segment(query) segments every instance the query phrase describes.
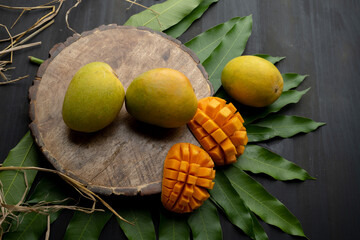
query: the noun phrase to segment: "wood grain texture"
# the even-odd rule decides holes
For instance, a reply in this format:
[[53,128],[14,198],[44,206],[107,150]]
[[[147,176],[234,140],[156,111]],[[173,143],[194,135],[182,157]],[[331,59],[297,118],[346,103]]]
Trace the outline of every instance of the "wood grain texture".
[[173,144],[180,142],[188,142],[199,145],[185,125],[179,128],[169,129],[157,127],[139,122],[129,115],[124,107],[111,125],[100,131],[89,134],[72,131],[63,122],[61,113],[63,100],[68,86],[73,76],[83,65],[96,61],[108,63],[113,69],[126,89],[134,78],[144,72],[154,68],[166,67],[175,69],[183,73],[189,78],[198,99],[212,95],[212,88],[207,79],[207,74],[192,51],[184,46],[178,41],[164,34],[142,27],[137,28],[112,24],[72,36],[63,43],[55,45],[50,52],[51,58],[42,64],[37,75],[42,80],[35,80],[29,91],[30,101],[30,117],[32,121],[30,128],[36,141],[47,158],[55,168],[81,182],[95,192],[107,195],[113,194],[120,195],[147,195],[161,192],[162,168],[167,152]]

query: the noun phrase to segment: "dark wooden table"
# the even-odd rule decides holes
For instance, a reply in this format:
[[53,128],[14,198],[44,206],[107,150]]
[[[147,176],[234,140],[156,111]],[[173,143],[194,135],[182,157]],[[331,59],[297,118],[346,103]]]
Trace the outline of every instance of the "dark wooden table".
[[[195,22],[187,32],[180,37],[181,41],[185,42],[209,28],[237,16],[253,15],[253,29],[245,53],[250,54],[264,53],[276,56],[287,56],[285,60],[278,65],[280,71],[310,75],[299,89],[311,88],[310,92],[303,97],[299,104],[286,107],[284,113],[303,116],[327,123],[325,127],[306,135],[301,134],[290,139],[270,141],[266,143],[267,147],[304,168],[318,180],[302,182],[279,182],[260,176],[254,176],[272,194],[284,203],[301,222],[306,235],[311,239],[358,239],[360,232],[360,153],[358,145],[360,141],[360,93],[360,60],[360,2],[356,0],[298,1],[275,0],[271,1],[251,0],[218,0],[204,15],[201,19]],[[28,114],[28,90],[37,71],[37,66],[28,62],[27,56],[32,55],[42,58],[48,58],[48,52],[54,44],[65,41],[72,33],[65,26],[65,13],[75,1],[67,0],[51,27],[35,37],[32,41],[43,41],[41,46],[15,52],[12,66],[17,68],[9,73],[14,78],[29,74],[29,78],[16,83],[0,86],[0,160],[4,160],[9,152],[28,130],[29,119]],[[85,1],[72,11],[69,20],[73,28],[79,33],[109,23],[123,24],[133,14],[143,9],[135,6],[127,10],[129,4],[121,0],[94,1]],[[61,239],[72,213],[66,212],[52,225],[51,239]],[[224,239],[248,239],[243,233],[221,216]],[[100,239],[126,238],[113,218],[106,226]],[[22,20],[13,30],[13,33],[30,26],[33,20],[45,13],[40,11],[35,11],[26,14]],[[0,23],[10,26],[19,12],[0,9]],[[296,239],[268,225],[263,224],[270,239]],[[48,1],[16,1],[0,0],[1,4],[22,6],[28,4],[37,5]],[[148,6],[162,1],[139,1]],[[1,38],[6,36],[5,30],[1,29]]]

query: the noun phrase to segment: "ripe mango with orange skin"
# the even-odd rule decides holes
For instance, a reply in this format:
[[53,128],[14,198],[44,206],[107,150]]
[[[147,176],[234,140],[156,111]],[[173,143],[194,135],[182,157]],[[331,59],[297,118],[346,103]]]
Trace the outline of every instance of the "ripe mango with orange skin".
[[222,71],[221,79],[224,89],[232,98],[245,105],[256,107],[264,107],[270,105],[280,97],[283,89],[283,79],[281,74],[277,68],[269,61],[256,56],[240,56],[229,61]]
[[176,70],[168,68],[156,68],[148,71],[140,75],[133,80],[126,91],[125,103],[128,113],[140,121],[166,128],[175,128],[184,125],[191,120],[195,113],[197,108],[197,99],[189,79],[182,73]]

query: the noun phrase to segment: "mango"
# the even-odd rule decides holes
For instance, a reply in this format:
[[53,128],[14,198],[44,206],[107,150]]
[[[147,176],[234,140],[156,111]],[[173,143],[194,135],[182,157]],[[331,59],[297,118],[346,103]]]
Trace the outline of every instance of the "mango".
[[179,213],[188,213],[200,207],[210,196],[207,189],[213,189],[215,176],[214,163],[209,155],[201,148],[189,143],[177,143],[171,147],[164,162],[161,199],[163,205],[167,210]]
[[197,109],[197,99],[189,79],[182,73],[176,70],[168,68],[156,68],[143,73],[134,79],[130,84],[126,92],[125,101],[125,105],[128,113],[138,120],[144,122],[166,128],[175,128],[184,125],[193,118]]
[[124,87],[112,69],[108,64],[101,62],[92,62],[82,67],[76,72],[71,81],[66,92],[63,103],[62,114],[63,119],[66,125],[71,129],[82,132],[95,132],[109,125],[116,117],[120,111],[124,102],[125,94]]
[[221,77],[222,85],[224,89],[232,98],[245,105],[256,107],[264,107],[270,105],[278,99],[282,93],[283,87],[283,79],[281,74],[277,68],[269,61],[256,56],[240,56],[229,61],[223,69]]

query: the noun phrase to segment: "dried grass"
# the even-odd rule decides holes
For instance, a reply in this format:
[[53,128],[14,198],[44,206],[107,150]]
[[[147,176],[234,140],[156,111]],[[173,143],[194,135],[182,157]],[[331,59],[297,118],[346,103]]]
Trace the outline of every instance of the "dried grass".
[[[149,10],[154,13],[158,22],[160,27],[162,27],[162,25],[158,16],[160,15],[159,13],[152,9],[136,2],[136,0],[126,0],[124,1],[128,2],[132,4],[126,9],[130,9],[133,5],[136,5],[148,10]],[[66,12],[65,19],[66,24],[68,29],[74,33],[77,34],[77,32],[72,28],[70,26],[68,19],[70,12],[79,5],[82,1],[83,0],[77,0],[77,2]]]
[[[10,41],[10,43],[7,47],[0,51],[0,57],[3,57],[5,54],[10,53],[10,59],[5,61],[0,61],[0,78],[4,81],[0,81],[0,85],[4,85],[18,81],[28,77],[28,75],[11,80],[3,73],[10,69],[5,66],[12,63],[13,63],[13,51],[35,46],[42,43],[41,42],[33,43],[25,45],[24,43],[26,42],[54,23],[54,19],[57,15],[63,4],[64,0],[54,0],[45,4],[37,6],[31,7],[16,7],[4,5],[0,4],[0,8],[3,8],[16,10],[20,10],[21,12],[12,25],[10,29],[12,29],[19,21],[24,14],[33,10],[51,10],[43,16],[38,20],[28,29],[13,36],[10,33],[8,29],[5,25],[0,24],[0,26],[5,28],[10,38],[0,39],[0,42],[6,42]],[[159,19],[159,13],[152,9],[136,2],[136,0],[124,0],[127,2],[131,3],[130,8],[134,5],[136,5],[149,10],[154,13],[159,24],[161,28],[162,25]],[[65,19],[66,24],[68,29],[73,32],[77,33],[72,27],[71,29],[68,19],[70,12],[80,4],[83,0],[77,0],[75,4],[66,12]],[[29,35],[25,37],[28,33]]]
[[[34,212],[48,216],[48,223],[46,235],[46,239],[48,239],[50,235],[50,214],[65,209],[84,212],[90,214],[96,211],[105,211],[102,209],[95,209],[97,201],[99,201],[109,210],[113,213],[120,219],[134,226],[134,224],[121,217],[114,209],[99,196],[90,190],[83,184],[72,178],[60,172],[55,170],[36,167],[15,167],[11,166],[5,167],[0,166],[0,171],[11,170],[21,171],[24,175],[24,179],[26,188],[20,201],[15,205],[11,205],[6,203],[3,190],[3,186],[0,180],[0,239],[2,239],[2,235],[10,230],[14,221],[18,225],[22,222],[19,218],[19,213],[29,213]],[[75,189],[82,196],[93,201],[92,208],[87,208],[75,205],[63,205],[71,198],[66,198],[62,200],[46,202],[45,200],[32,205],[25,203],[25,199],[29,189],[25,170],[34,170],[53,173],[58,175]],[[6,225],[7,229],[3,229]]]
[[[3,85],[19,81],[30,76],[28,75],[11,80],[7,77],[5,73],[8,70],[14,68],[5,67],[9,64],[13,63],[13,51],[20,50],[26,48],[35,46],[41,44],[41,42],[26,44],[25,43],[32,38],[48,27],[54,22],[53,18],[57,15],[62,5],[64,0],[54,0],[42,5],[31,7],[15,7],[4,5],[0,5],[0,8],[3,8],[17,10],[21,10],[21,12],[14,22],[11,27],[12,28],[17,24],[24,13],[29,11],[43,9],[50,11],[35,22],[31,27],[24,31],[12,36],[6,26],[2,24],[0,24],[1,27],[5,28],[10,38],[1,39],[0,42],[6,42],[10,41],[10,44],[2,50],[0,52],[0,57],[2,57],[10,52],[10,59],[6,60],[0,61],[0,77],[4,81],[0,81],[0,85]],[[58,5],[56,8],[56,3]]]

